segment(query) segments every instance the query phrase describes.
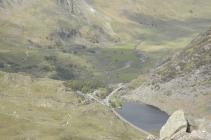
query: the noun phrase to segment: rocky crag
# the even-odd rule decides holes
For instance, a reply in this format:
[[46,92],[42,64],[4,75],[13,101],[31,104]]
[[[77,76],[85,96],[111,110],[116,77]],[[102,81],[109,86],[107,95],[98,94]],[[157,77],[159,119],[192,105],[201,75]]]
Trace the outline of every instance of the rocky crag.
[[196,128],[193,127],[195,122],[190,122],[190,120],[188,120],[183,110],[178,110],[171,115],[169,119],[160,131],[160,137],[158,138],[153,137],[155,136],[149,136],[145,139],[148,140],[209,140],[211,139],[211,135],[210,133],[206,131],[205,125],[201,125],[200,127]]

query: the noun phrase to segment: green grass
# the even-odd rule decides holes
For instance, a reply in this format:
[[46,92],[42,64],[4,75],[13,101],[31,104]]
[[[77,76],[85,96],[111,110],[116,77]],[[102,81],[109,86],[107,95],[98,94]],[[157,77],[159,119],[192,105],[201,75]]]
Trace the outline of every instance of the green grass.
[[[121,122],[108,111],[108,109],[98,104],[93,103],[86,105],[81,105],[82,99],[72,93],[66,92],[62,82],[48,79],[66,80],[80,80],[82,79],[99,81],[108,84],[123,82],[129,82],[140,75],[140,79],[134,80],[131,88],[134,88],[145,81],[147,73],[151,70],[160,59],[164,59],[175,51],[185,46],[192,36],[201,31],[210,25],[210,1],[208,0],[198,3],[193,3],[193,0],[189,0],[185,2],[181,0],[177,1],[169,0],[169,5],[161,0],[157,1],[153,0],[135,1],[137,2],[129,5],[127,0],[103,1],[99,1],[93,0],[92,6],[98,11],[94,14],[90,13],[86,6],[82,4],[80,6],[83,16],[72,16],[68,14],[64,7],[56,5],[54,1],[50,0],[46,0],[44,5],[42,0],[37,0],[34,4],[32,0],[29,4],[5,6],[11,13],[6,15],[4,10],[0,12],[0,70],[12,73],[20,73],[24,75],[30,75],[35,79],[17,74],[4,73],[0,72],[0,92],[1,96],[0,101],[0,122],[3,127],[0,127],[0,134],[3,139],[39,139],[44,140],[61,139],[88,140],[108,138],[117,140],[138,139],[143,138],[142,135]],[[71,30],[75,30],[81,35],[76,37],[59,38],[58,33],[60,29]],[[118,106],[122,103],[117,96],[112,98],[113,106]],[[79,42],[86,47],[85,49],[71,48]],[[107,91],[103,91],[99,96],[103,98],[107,95]],[[86,84],[86,90],[93,89],[92,85]],[[111,25],[112,29],[117,35],[113,34],[107,25]],[[141,42],[134,51],[135,42]],[[121,43],[114,44],[119,36]],[[206,55],[206,59],[204,63],[209,61],[209,55]],[[70,124],[66,126],[62,126],[70,120]],[[167,70],[170,74],[172,74],[172,70]],[[36,79],[37,78],[47,78],[47,79]],[[190,65],[185,66],[189,69]],[[79,88],[82,88],[78,82]],[[153,28],[150,23],[154,24]],[[68,117],[70,113],[71,118]]]
[[18,74],[11,74],[0,72],[0,95],[1,96],[0,101],[1,108],[0,109],[0,121],[1,125],[0,132],[1,138],[6,139],[27,139],[25,138],[44,140],[64,139],[85,140],[89,139],[92,140],[98,140],[103,137],[107,137],[118,140],[127,140],[131,139],[138,140],[143,139],[143,134],[133,129],[116,118],[108,108],[96,103],[92,103],[84,105],[80,103],[81,98],[76,96],[73,92],[66,92],[62,82],[48,79],[32,79],[28,76],[22,76]]
[[[207,5],[211,2],[207,0],[199,4],[204,8],[199,8],[198,4],[194,3],[190,0],[186,2],[180,1],[175,2],[171,0],[171,5],[166,4],[166,2],[160,1],[159,8],[153,6],[158,2],[153,0],[137,2],[122,9],[118,8],[128,4],[126,0],[121,1],[119,0],[111,3],[110,1],[102,2],[93,0],[91,6],[97,10],[97,14],[92,14],[83,4],[79,5],[85,17],[79,15],[75,16],[68,15],[65,9],[62,5],[58,6],[54,1],[47,0],[44,6],[41,0],[35,2],[31,2],[27,5],[13,5],[12,7],[4,6],[10,10],[12,16],[5,16],[4,10],[0,11],[2,16],[0,16],[2,27],[0,31],[2,38],[0,42],[0,62],[7,65],[9,63],[13,66],[0,69],[9,72],[20,72],[37,76],[65,80],[86,78],[88,79],[93,78],[107,83],[128,82],[135,78],[139,75],[145,73],[147,68],[150,69],[155,65],[154,60],[168,56],[168,53],[159,53],[166,49],[173,50],[182,48],[190,39],[194,35],[208,26],[211,22],[207,19],[211,14]],[[58,33],[60,29],[70,30],[74,29],[79,32],[80,37],[70,38],[58,38]],[[75,44],[74,40],[80,43],[99,52],[95,53],[90,53],[86,50],[75,50],[71,48],[71,44]],[[145,65],[140,62],[143,58],[136,53],[145,51],[150,58],[146,60]],[[56,57],[56,61],[46,61],[45,56]],[[114,45],[110,44],[115,40],[117,36],[120,37],[120,43]],[[112,33],[108,28],[109,24],[117,35],[111,35]],[[134,49],[136,42],[141,42],[136,51]],[[25,58],[25,55],[28,50],[30,57]],[[127,63],[131,63],[131,67],[126,67]],[[98,44],[92,43],[94,41],[100,42]],[[155,27],[151,27],[151,21]],[[95,46],[101,47],[98,50]],[[69,53],[72,51],[78,54]],[[191,9],[194,13],[189,13]],[[30,46],[34,49],[26,48]],[[155,11],[151,9],[160,9]],[[105,39],[102,44],[102,38]],[[70,50],[65,53],[64,50]],[[200,22],[196,19],[201,19]],[[29,43],[31,40],[32,44]],[[52,50],[46,49],[51,48]]]
[[38,77],[47,77],[55,79],[67,80],[78,79],[95,79],[105,83],[129,82],[147,69],[147,68],[152,66],[154,64],[151,64],[152,60],[146,61],[146,63],[141,63],[141,59],[146,59],[141,55],[139,55],[139,50],[134,51],[133,46],[131,43],[124,45],[117,45],[109,47],[97,48],[93,47],[91,53],[89,48],[82,50],[73,49],[65,52],[61,49],[55,50],[56,49],[31,48],[17,47],[13,45],[1,44],[0,58],[1,70],[9,72],[20,72]]
[[121,100],[120,97],[116,96],[113,96],[110,100],[109,102],[112,108],[118,108],[122,106],[123,104],[122,98]]
[[64,85],[68,88],[74,91],[81,91],[81,92],[86,94],[87,93],[91,93],[100,88],[106,88],[106,85],[103,83],[99,81],[95,80],[90,80],[83,79],[79,80],[70,80],[65,82]]

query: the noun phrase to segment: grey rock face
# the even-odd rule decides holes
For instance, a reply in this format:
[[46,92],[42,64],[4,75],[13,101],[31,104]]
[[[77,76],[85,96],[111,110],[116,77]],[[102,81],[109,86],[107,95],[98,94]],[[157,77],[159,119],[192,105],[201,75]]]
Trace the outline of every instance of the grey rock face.
[[144,140],[157,140],[154,136],[150,135]]
[[179,110],[172,114],[172,115],[167,122],[162,128],[160,132],[160,139],[163,140],[171,139],[175,135],[178,133],[180,133],[181,136],[182,133],[186,133],[188,127],[188,123],[185,117],[184,112],[185,111]]
[[[180,110],[179,110],[172,114],[172,115],[167,122],[162,128],[160,132],[160,140],[209,140],[211,139],[211,135],[208,131],[209,128],[206,126],[210,124],[205,120],[202,119],[198,120],[194,120],[194,121],[190,123],[190,122],[186,117],[184,111]],[[194,129],[190,129],[190,126],[193,126],[193,124],[195,128]],[[149,140],[151,140],[150,138]]]

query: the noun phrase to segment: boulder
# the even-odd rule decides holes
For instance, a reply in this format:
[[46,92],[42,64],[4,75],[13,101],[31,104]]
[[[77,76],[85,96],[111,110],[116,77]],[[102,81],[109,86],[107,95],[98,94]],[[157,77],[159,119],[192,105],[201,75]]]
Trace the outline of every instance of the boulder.
[[160,135],[160,140],[168,140],[173,138],[171,137],[173,137],[179,133],[180,135],[185,134],[186,134],[186,133],[188,126],[188,121],[186,120],[184,111],[180,110],[177,111],[171,115],[166,124],[161,128]]
[[156,136],[150,135],[144,140],[158,140],[154,137]]

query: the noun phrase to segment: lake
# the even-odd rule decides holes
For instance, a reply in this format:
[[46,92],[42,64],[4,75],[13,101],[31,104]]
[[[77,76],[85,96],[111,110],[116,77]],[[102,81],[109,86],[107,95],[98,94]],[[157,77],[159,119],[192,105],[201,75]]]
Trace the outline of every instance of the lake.
[[142,129],[148,131],[159,131],[164,124],[165,124],[169,117],[170,116],[166,113],[160,110],[160,109],[150,105],[138,103],[136,102],[125,102],[121,108],[116,109],[116,112],[129,122]]

